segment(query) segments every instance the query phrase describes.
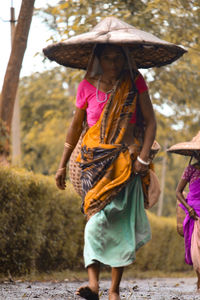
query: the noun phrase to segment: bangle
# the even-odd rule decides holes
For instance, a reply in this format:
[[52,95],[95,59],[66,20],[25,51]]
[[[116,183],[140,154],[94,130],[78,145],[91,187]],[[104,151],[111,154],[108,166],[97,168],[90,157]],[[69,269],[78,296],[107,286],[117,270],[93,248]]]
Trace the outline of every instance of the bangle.
[[73,145],[69,144],[71,143],[65,142],[64,145],[64,147],[72,150],[74,149]]
[[148,166],[150,163],[150,161],[147,162],[141,159],[140,156],[137,156],[137,160],[142,164]]

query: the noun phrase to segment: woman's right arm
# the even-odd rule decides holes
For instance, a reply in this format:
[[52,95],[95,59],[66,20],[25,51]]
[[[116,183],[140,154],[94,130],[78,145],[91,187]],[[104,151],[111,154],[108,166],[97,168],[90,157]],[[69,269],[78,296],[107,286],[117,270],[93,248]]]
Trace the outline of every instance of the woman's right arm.
[[181,202],[188,211],[189,215],[194,219],[197,219],[197,216],[195,210],[190,206],[189,206],[184,197],[183,193],[185,186],[186,188],[187,183],[188,183],[186,179],[181,178],[181,179],[178,184],[176,191],[176,195],[177,199]]
[[73,119],[69,128],[67,132],[66,139],[66,141],[62,156],[60,162],[58,170],[57,170],[55,178],[57,187],[60,189],[64,190],[66,186],[65,182],[66,176],[66,165],[77,143],[82,132],[83,127],[83,123],[85,119],[86,113],[86,111],[82,109],[76,108],[76,110]]

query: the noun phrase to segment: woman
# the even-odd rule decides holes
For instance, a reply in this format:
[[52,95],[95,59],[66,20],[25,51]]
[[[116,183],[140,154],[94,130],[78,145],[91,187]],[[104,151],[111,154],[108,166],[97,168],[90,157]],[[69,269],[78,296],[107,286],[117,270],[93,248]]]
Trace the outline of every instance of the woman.
[[[194,264],[194,267],[196,270],[198,280],[197,283],[197,289],[200,290],[200,269],[195,267],[196,266],[196,259],[193,257],[191,252],[192,248],[192,235],[194,238],[194,227],[195,221],[197,221],[200,216],[200,152],[197,151],[193,154],[197,161],[197,162],[193,164],[189,164],[184,171],[181,179],[177,186],[176,195],[178,199],[181,203],[180,205],[186,213],[185,219],[183,223],[183,228],[185,243],[185,260],[187,264],[192,265]],[[189,182],[189,192],[186,199],[184,196],[184,189]],[[198,248],[198,259],[199,261],[200,248]],[[197,265],[199,265],[198,261]]]
[[[78,159],[82,170],[82,178],[84,195],[83,209],[88,220],[85,230],[85,238],[84,255],[85,265],[88,271],[89,285],[81,287],[76,294],[86,299],[98,299],[100,262],[112,266],[112,281],[109,293],[109,300],[120,300],[119,288],[124,266],[128,265],[135,260],[135,251],[151,238],[150,227],[144,209],[144,201],[148,201],[142,194],[146,194],[149,182],[149,164],[150,150],[156,135],[156,122],[153,108],[148,93],[147,87],[142,76],[137,70],[133,70],[126,49],[119,46],[108,44],[98,44],[95,49],[85,78],[79,85],[77,94],[76,111],[70,127],[68,130],[63,155],[56,176],[56,183],[59,189],[65,189],[66,165],[74,148],[78,142],[86,117],[89,128],[83,139],[81,155]],[[138,122],[144,131],[142,145],[136,130]]]

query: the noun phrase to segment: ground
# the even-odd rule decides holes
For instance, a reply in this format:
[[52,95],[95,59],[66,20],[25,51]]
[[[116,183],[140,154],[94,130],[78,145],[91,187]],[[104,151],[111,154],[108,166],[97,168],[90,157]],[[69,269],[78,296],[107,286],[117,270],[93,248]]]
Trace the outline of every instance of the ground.
[[[145,299],[150,300],[195,300],[200,299],[200,294],[196,293],[196,278],[152,278],[149,279],[123,280],[121,286],[121,299],[132,300],[141,300]],[[66,280],[61,282],[52,281],[44,282],[22,282],[18,281],[14,282],[4,282],[0,284],[0,300],[21,300],[25,299],[56,300],[79,300],[83,299],[73,294],[79,286],[87,282],[71,282]],[[100,300],[108,300],[108,296],[109,280],[103,280],[100,284]]]

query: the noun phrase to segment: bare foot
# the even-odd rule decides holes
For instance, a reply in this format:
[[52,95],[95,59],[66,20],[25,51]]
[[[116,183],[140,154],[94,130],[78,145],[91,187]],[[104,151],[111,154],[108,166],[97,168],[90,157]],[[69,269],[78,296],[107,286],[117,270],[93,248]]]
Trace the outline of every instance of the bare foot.
[[197,283],[197,292],[200,293],[200,280],[198,280]]
[[196,270],[197,276],[197,292],[200,293],[200,272]]
[[75,294],[85,299],[92,300],[99,300],[98,292],[98,288],[97,287],[83,286],[81,287],[77,290]]
[[109,295],[109,300],[120,300],[120,298],[119,293],[115,292],[110,292]]

